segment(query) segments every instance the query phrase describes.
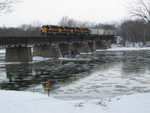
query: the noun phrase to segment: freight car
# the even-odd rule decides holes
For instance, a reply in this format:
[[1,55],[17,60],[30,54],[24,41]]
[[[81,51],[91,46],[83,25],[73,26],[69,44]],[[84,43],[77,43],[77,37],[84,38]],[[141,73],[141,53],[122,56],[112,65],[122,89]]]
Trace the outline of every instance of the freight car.
[[91,32],[89,33],[92,35],[114,35],[114,31],[112,30],[99,29],[90,29]]
[[80,36],[87,35],[85,36],[92,35],[114,35],[114,31],[112,30],[96,29],[81,28],[77,27],[73,27],[61,26],[47,25],[43,25],[41,29],[41,36],[55,36],[66,35],[64,36],[73,35]]

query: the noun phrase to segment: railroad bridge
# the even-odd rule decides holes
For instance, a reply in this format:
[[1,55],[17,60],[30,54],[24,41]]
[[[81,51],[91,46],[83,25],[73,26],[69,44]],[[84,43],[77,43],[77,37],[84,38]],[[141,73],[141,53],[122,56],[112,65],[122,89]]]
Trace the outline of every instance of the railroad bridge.
[[32,58],[33,56],[52,57],[59,58],[57,57],[62,57],[67,54],[68,51],[75,50],[81,52],[92,52],[96,50],[97,49],[106,49],[111,47],[111,43],[115,41],[115,36],[111,35],[102,35],[98,36],[59,36],[41,37],[0,37],[0,48],[6,48],[5,59],[6,62],[32,62]]

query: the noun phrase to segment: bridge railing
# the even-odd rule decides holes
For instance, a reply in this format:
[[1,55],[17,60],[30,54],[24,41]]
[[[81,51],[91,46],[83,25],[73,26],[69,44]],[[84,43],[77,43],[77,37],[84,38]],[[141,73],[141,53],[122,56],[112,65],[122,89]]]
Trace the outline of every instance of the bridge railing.
[[0,46],[3,46],[1,47],[6,46],[19,45],[27,45],[27,38],[25,37],[19,38],[21,37],[1,37],[0,40]]

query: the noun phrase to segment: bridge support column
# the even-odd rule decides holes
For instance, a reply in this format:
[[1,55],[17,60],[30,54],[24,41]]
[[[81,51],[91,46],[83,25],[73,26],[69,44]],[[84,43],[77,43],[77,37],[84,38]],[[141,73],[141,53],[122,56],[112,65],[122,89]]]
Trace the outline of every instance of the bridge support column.
[[81,45],[82,52],[90,52],[91,51],[89,46],[88,43],[89,42],[83,42]]
[[96,49],[107,49],[108,47],[106,46],[108,46],[106,41],[100,41],[96,42]]
[[68,55],[66,54],[70,51],[76,51],[77,49],[74,45],[73,43],[67,43],[65,44],[64,42],[63,44],[59,44],[60,52],[61,50],[62,56]]
[[88,42],[89,47],[91,51],[91,52],[96,51],[96,48],[95,41],[91,42]]
[[90,52],[90,48],[89,47],[88,42],[84,42],[82,43],[70,43],[64,44],[66,43],[60,44],[59,43],[59,47],[61,52],[63,56],[67,55],[68,52],[71,51],[86,52]]
[[68,51],[75,50],[77,50],[75,46],[74,47],[74,43],[69,43],[68,46]]
[[32,60],[32,58],[31,47],[13,47],[11,48],[6,48],[6,52],[5,59],[6,62],[31,62]]
[[53,57],[58,58],[62,56],[60,50],[58,46],[58,44],[51,44],[53,45],[45,46],[34,46],[33,49],[33,56],[35,56],[48,57],[46,58]]
[[76,50],[80,52],[90,52],[91,51],[89,46],[88,43],[89,42],[85,42],[81,43],[74,43],[73,45]]
[[69,44],[63,43],[64,44],[59,44],[59,46],[62,56],[68,55],[67,54],[69,50]]
[[107,43],[107,48],[111,48],[111,40],[108,40]]

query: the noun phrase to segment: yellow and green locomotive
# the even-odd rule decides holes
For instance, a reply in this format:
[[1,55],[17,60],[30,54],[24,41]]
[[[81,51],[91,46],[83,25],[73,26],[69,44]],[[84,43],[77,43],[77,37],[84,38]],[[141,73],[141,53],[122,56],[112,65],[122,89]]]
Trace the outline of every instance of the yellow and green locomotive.
[[91,31],[87,28],[71,27],[63,26],[46,25],[43,25],[41,29],[41,36],[53,36],[66,35],[64,36],[73,35],[79,35],[77,36],[82,35],[90,35],[90,33]]

